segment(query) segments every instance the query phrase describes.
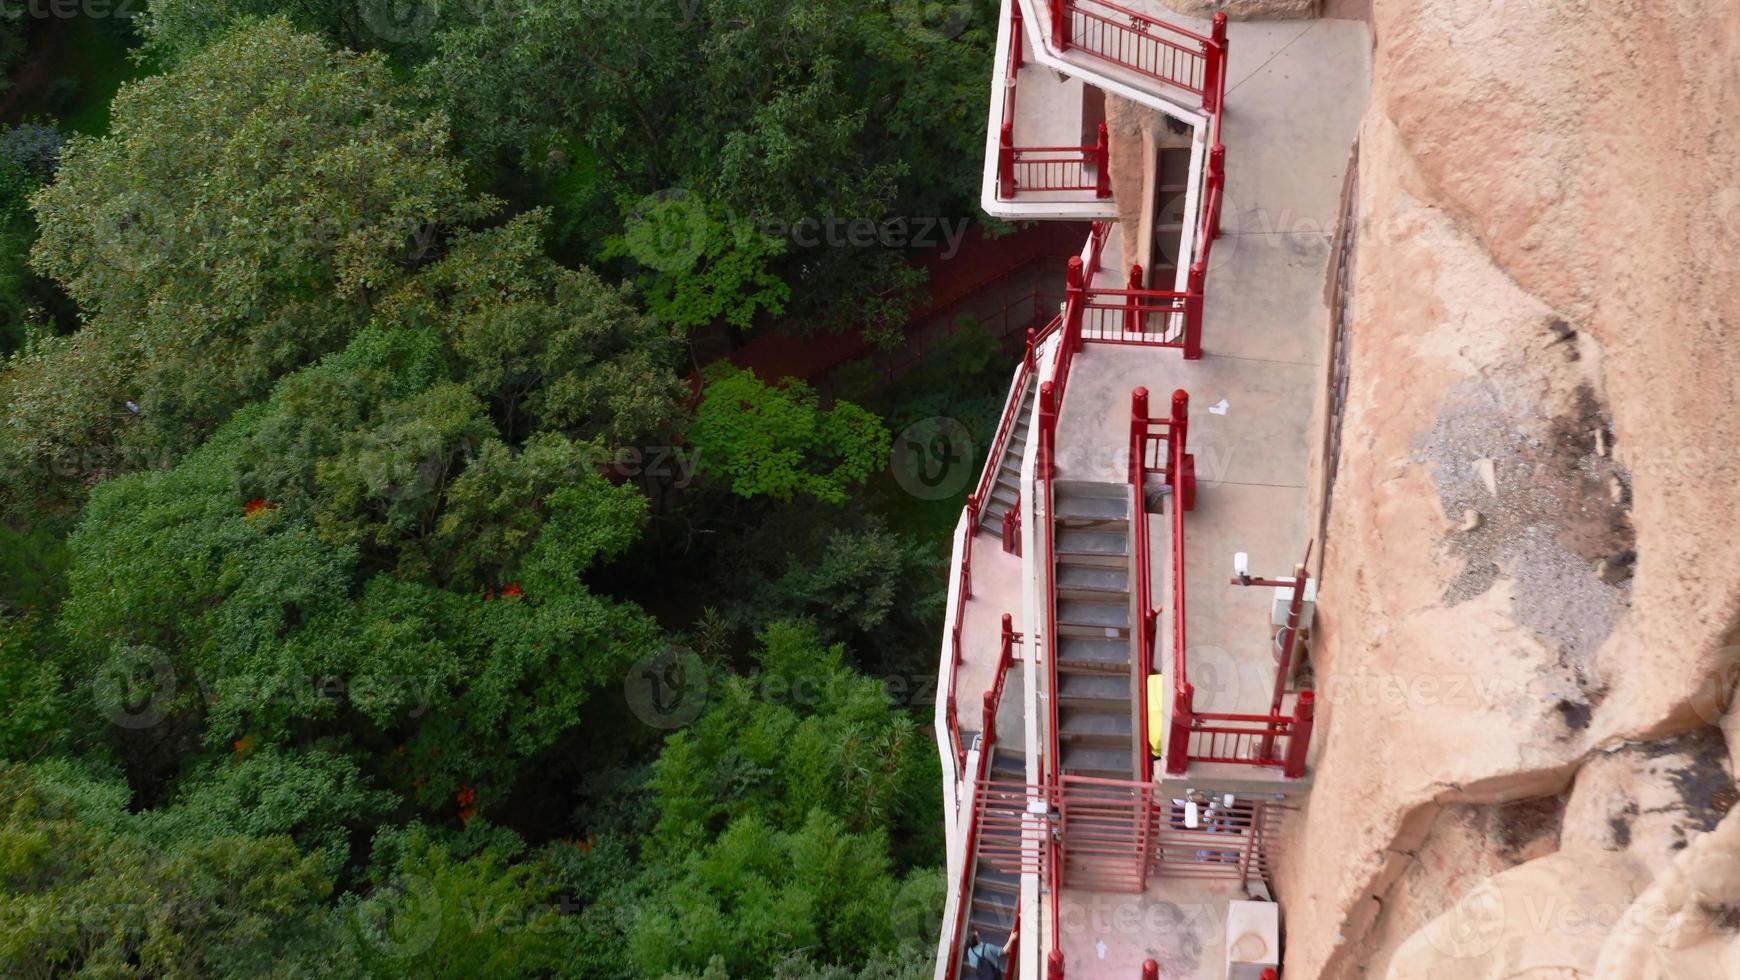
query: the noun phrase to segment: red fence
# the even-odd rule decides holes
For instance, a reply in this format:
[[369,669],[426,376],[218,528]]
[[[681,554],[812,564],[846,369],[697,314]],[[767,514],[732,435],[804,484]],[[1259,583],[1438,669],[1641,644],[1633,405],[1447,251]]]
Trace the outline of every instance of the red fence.
[[1020,193],[1092,191],[1099,200],[1111,196],[1108,165],[1109,153],[1108,138],[1105,123],[1099,123],[1097,141],[1093,145],[1077,147],[1019,147],[1013,143],[1013,123],[1004,123],[999,136],[999,199],[1008,200]]
[[[1151,557],[1145,499],[1150,475],[1159,475],[1171,496],[1172,628],[1171,685],[1172,717],[1163,747],[1167,774],[1185,775],[1191,762],[1234,764],[1280,768],[1287,779],[1303,777],[1314,716],[1314,694],[1302,691],[1290,715],[1279,712],[1285,671],[1296,644],[1304,564],[1297,571],[1282,664],[1277,667],[1276,691],[1269,715],[1196,713],[1188,669],[1187,601],[1183,514],[1194,508],[1195,485],[1194,459],[1187,451],[1188,394],[1175,390],[1167,418],[1149,418],[1147,390],[1139,387],[1132,394],[1129,477],[1136,503],[1134,530],[1136,569],[1136,602],[1141,614],[1137,639],[1142,689],[1139,723],[1144,745],[1148,744],[1149,722],[1145,691],[1156,643],[1157,610],[1151,602]],[[1246,581],[1233,584],[1275,585],[1268,580]]]
[[1152,811],[1151,854],[1149,873],[1174,878],[1213,878],[1245,880],[1251,877],[1268,877],[1272,871],[1270,854],[1277,842],[1285,807],[1268,800],[1236,799],[1230,806],[1219,800],[1196,803],[1193,828],[1188,801],[1161,799]]
[[[951,936],[950,957],[945,975],[951,980],[957,975],[965,926],[970,916],[971,889],[981,848],[987,839],[992,842],[990,854],[1001,858],[1002,834],[1008,821],[1007,804],[1013,794],[988,789],[987,775],[997,739],[996,721],[1009,672],[1015,660],[1014,647],[1023,637],[1012,630],[1012,615],[1004,613],[1001,620],[1001,645],[992,683],[983,696],[980,748],[977,770],[970,775],[971,795],[967,798],[968,824],[961,850],[963,865],[959,884],[957,911]],[[951,695],[949,706],[952,724],[955,704]],[[970,778],[963,772],[963,781]]]
[[[1157,643],[1156,631],[1158,611],[1152,600],[1152,565],[1146,501],[1149,474],[1159,475],[1170,496],[1172,522],[1173,645],[1171,670],[1175,690],[1188,688],[1186,669],[1184,529],[1183,513],[1194,508],[1195,487],[1194,458],[1186,452],[1188,431],[1188,394],[1180,389],[1173,393],[1167,418],[1148,417],[1148,391],[1139,387],[1132,392],[1129,477],[1134,499],[1134,540],[1136,603],[1140,612],[1136,648],[1139,658],[1139,734],[1146,753],[1151,746],[1146,690]],[[1167,753],[1169,765],[1175,748],[1186,743],[1173,741],[1175,735],[1168,738]]]
[[1099,124],[1096,143],[1085,146],[1018,146],[1015,141],[1015,131],[1018,74],[1023,64],[1023,27],[1020,4],[1011,3],[1011,28],[1008,60],[1005,67],[1003,105],[999,134],[997,195],[1000,200],[1009,200],[1022,193],[1053,192],[1093,192],[1096,199],[1110,198],[1108,135],[1104,123]]
[[1204,112],[1215,113],[1224,95],[1226,52],[1226,19],[1224,13],[1214,15],[1213,33],[1208,37],[1158,20],[1109,0],[1050,0],[1052,45],[1060,52],[1073,50],[1199,96]]

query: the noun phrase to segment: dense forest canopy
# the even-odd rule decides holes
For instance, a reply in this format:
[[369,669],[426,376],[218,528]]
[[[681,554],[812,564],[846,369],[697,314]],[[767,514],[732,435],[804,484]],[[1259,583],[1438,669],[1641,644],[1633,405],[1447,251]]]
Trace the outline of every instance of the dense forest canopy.
[[910,241],[827,242],[789,233],[806,219],[974,216],[994,3],[920,0],[490,0],[418,4],[341,0],[155,0],[146,7],[0,21],[0,887],[0,972],[8,976],[929,977],[943,888],[938,758],[929,727],[947,536],[962,498],[917,499],[889,474],[892,433],[935,415],[961,419],[983,443],[1007,382],[996,339],[967,324],[892,383],[874,358],[815,385],[740,369],[701,353],[765,338],[797,346],[850,329],[893,349],[926,293]]

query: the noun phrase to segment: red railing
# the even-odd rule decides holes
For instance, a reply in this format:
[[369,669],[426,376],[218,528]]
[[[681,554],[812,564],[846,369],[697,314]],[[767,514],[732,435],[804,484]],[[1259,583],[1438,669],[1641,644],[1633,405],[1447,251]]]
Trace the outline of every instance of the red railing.
[[1175,800],[1157,799],[1153,813],[1151,838],[1153,843],[1150,873],[1169,878],[1213,878],[1246,880],[1252,877],[1267,878],[1272,871],[1270,854],[1279,837],[1281,819],[1288,807],[1268,800],[1241,798],[1229,806],[1218,799],[1198,800],[1195,827],[1191,827],[1186,802]]
[[1005,552],[1019,557],[1022,552],[1020,533],[1022,524],[1021,515],[1021,498],[1018,490],[1016,498],[1004,513],[1002,520],[1002,547]]
[[1199,96],[1204,113],[1216,112],[1223,98],[1227,46],[1225,13],[1215,14],[1211,36],[1205,37],[1108,0],[1050,0],[1052,45],[1060,52],[1074,50]]
[[1053,374],[1057,407],[1061,408],[1074,359],[1084,343],[1083,326],[1086,309],[1087,288],[1099,271],[1108,227],[1108,223],[1096,221],[1092,224],[1089,237],[1081,255],[1071,258],[1066,269],[1065,305],[1059,327],[1061,334]]
[[1129,479],[1135,499],[1136,606],[1141,613],[1136,644],[1140,660],[1139,733],[1146,748],[1151,748],[1146,688],[1157,640],[1157,611],[1151,600],[1152,562],[1145,497],[1148,474],[1161,474],[1172,498],[1171,558],[1173,643],[1171,677],[1172,718],[1163,748],[1167,774],[1184,775],[1192,761],[1281,768],[1286,779],[1303,777],[1314,718],[1314,693],[1300,692],[1291,715],[1280,712],[1286,672],[1296,648],[1306,574],[1303,561],[1291,581],[1235,578],[1233,584],[1267,586],[1290,585],[1294,592],[1269,715],[1196,712],[1188,671],[1187,606],[1183,514],[1194,508],[1195,488],[1194,458],[1187,452],[1188,394],[1175,390],[1167,418],[1149,418],[1147,390],[1139,387],[1132,394]]
[[947,726],[951,742],[950,747],[956,759],[956,772],[964,770],[967,750],[961,737],[954,683],[958,669],[963,660],[962,637],[965,607],[971,596],[971,554],[977,519],[976,504],[969,498],[966,511],[966,524],[963,530],[960,545],[961,560],[955,571],[955,580],[952,587],[956,594],[952,620],[949,626],[950,662],[944,694]]
[[1023,27],[1019,2],[1012,2],[1009,56],[1005,68],[1003,106],[999,132],[998,198],[1007,201],[1022,193],[1080,191],[1092,191],[1097,199],[1110,198],[1108,137],[1105,123],[1099,124],[1096,143],[1086,146],[1018,146],[1015,142],[1015,128],[1018,72],[1023,65]]
[[1021,405],[1025,400],[1026,389],[1033,375],[1035,362],[1035,347],[1041,336],[1048,335],[1055,327],[1056,319],[1039,333],[1028,328],[1025,350],[1014,380],[977,485],[967,501],[969,516],[969,549],[971,536],[977,532],[982,502],[989,500]]
[[1128,288],[1116,289],[1085,286],[1081,304],[1083,312],[1082,336],[1084,340],[1100,343],[1126,344],[1181,348],[1187,360],[1200,358],[1203,299],[1201,291],[1177,292],[1142,288],[1143,270],[1139,264],[1132,264]]
[[1107,131],[1104,123],[1099,124],[1096,144],[1074,147],[1021,147],[1014,144],[1012,123],[1004,123],[999,134],[999,165],[998,196],[1005,201],[1020,193],[1093,191],[1097,200],[1111,197],[1108,166],[1109,148]]
[[[1146,758],[1152,752],[1146,692],[1156,646],[1157,609],[1152,600],[1152,564],[1146,503],[1147,477],[1151,472],[1160,475],[1170,492],[1172,520],[1172,569],[1174,638],[1172,668],[1175,689],[1188,689],[1185,658],[1185,573],[1183,543],[1183,513],[1194,508],[1195,484],[1193,457],[1187,452],[1188,394],[1182,390],[1174,391],[1166,418],[1151,418],[1148,413],[1148,391],[1139,387],[1132,392],[1129,446],[1129,480],[1134,498],[1134,536],[1136,604],[1140,614],[1136,646],[1139,657],[1139,734]],[[1174,746],[1170,744],[1165,748],[1170,767]]]
[[978,859],[981,829],[987,813],[987,773],[996,743],[996,721],[1009,672],[1015,659],[1014,646],[1022,637],[1012,629],[1012,615],[1004,613],[1001,620],[1001,645],[992,683],[983,696],[979,763],[968,784],[972,789],[966,801],[968,809],[968,823],[961,850],[963,864],[958,892],[957,910],[949,947],[950,953],[945,976],[951,980],[957,975],[965,926],[970,917],[971,891]]

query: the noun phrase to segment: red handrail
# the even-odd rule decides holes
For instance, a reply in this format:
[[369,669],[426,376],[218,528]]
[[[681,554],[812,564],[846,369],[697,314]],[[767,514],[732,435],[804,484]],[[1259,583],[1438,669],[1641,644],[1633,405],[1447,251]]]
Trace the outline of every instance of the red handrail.
[[[1020,4],[1011,3],[1011,24],[1009,54],[1005,67],[1003,105],[999,132],[997,197],[1006,201],[1023,192],[1072,191],[1093,191],[1100,200],[1111,195],[1109,179],[1109,142],[1105,123],[1099,125],[1095,144],[1084,146],[1018,146],[1015,142],[1014,126],[1016,118],[1017,78],[1024,61]],[[1090,166],[1096,168],[1091,180],[1087,171]]]
[[1224,89],[1226,46],[1224,13],[1215,14],[1213,33],[1206,37],[1108,0],[1051,0],[1051,44],[1061,53],[1072,49],[1198,96],[1205,112],[1215,111]]
[[[977,787],[985,782],[988,763],[996,742],[996,718],[1014,659],[1013,648],[1020,636],[1012,630],[1012,615],[1004,613],[1001,620],[1001,647],[991,686],[983,696],[983,713],[978,766],[969,783],[974,790],[967,795],[968,824],[961,851],[963,866],[945,976],[951,980],[957,975],[964,927],[970,916],[970,889],[975,873],[981,815]],[[950,705],[952,711],[954,701],[951,694]]]

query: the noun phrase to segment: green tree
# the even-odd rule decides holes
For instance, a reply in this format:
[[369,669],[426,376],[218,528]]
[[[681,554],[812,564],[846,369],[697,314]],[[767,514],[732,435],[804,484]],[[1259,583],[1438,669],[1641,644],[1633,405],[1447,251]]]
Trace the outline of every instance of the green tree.
[[839,818],[816,809],[793,831],[779,831],[754,814],[734,820],[708,847],[691,854],[674,871],[675,878],[636,918],[629,944],[631,959],[644,977],[681,969],[702,970],[719,957],[728,976],[767,976],[770,965],[799,950],[823,949],[836,962],[854,963],[895,945],[890,914],[897,890],[882,833],[852,834]]
[[[566,237],[588,248],[612,236],[643,237],[642,223],[661,224],[673,191],[684,204],[683,224],[705,235],[705,247],[660,253],[651,262],[635,248],[625,250],[645,267],[650,292],[684,320],[708,316],[726,323],[778,314],[798,329],[865,327],[884,333],[903,322],[922,284],[896,242],[857,244],[816,240],[792,231],[806,221],[878,222],[887,215],[940,216],[973,214],[982,144],[984,66],[995,38],[997,6],[981,0],[950,5],[924,0],[745,0],[652,6],[627,0],[513,0],[505,10],[443,24],[438,51],[418,68],[418,82],[429,98],[453,117],[469,158],[490,169],[523,170],[547,186],[566,216]],[[778,297],[767,276],[781,279],[790,297]],[[790,246],[775,253],[766,243],[769,236]]]
[[572,927],[562,916],[551,875],[536,861],[511,862],[512,856],[488,845],[467,856],[435,838],[426,828],[414,825],[406,830],[385,832],[377,839],[371,866],[372,880],[363,894],[345,898],[335,915],[349,930],[364,974],[371,977],[450,978],[545,976],[556,974],[566,962],[565,949]]
[[15,977],[148,975],[170,977],[273,974],[279,957],[317,932],[330,886],[317,857],[302,855],[287,836],[185,836],[157,841],[127,809],[129,792],[120,780],[59,761],[0,770],[0,971]]
[[[501,440],[477,395],[446,372],[461,362],[430,328],[365,329],[347,349],[285,380],[271,401],[242,411],[203,446],[170,470],[134,474],[98,486],[71,541],[70,593],[60,620],[71,649],[86,651],[85,674],[140,659],[163,662],[177,682],[161,707],[165,726],[185,726],[212,748],[252,739],[262,748],[316,731],[367,734],[378,748],[399,747],[379,769],[394,786],[448,815],[459,787],[472,785],[486,807],[495,803],[529,760],[574,725],[592,690],[658,641],[655,627],[638,609],[591,593],[584,576],[633,543],[646,506],[632,487],[611,485],[591,463],[596,450],[549,431],[514,447]],[[136,752],[127,757],[135,774],[148,765]]]
[[717,479],[742,498],[765,496],[787,502],[800,493],[831,503],[844,502],[849,486],[864,482],[885,462],[890,436],[875,415],[849,402],[838,402],[829,409],[821,409],[817,395],[803,382],[789,378],[776,386],[765,385],[751,372],[722,364],[711,370],[689,433],[703,472]]
[[759,636],[757,675],[723,678],[697,723],[669,738],[654,767],[652,784],[659,820],[655,833],[661,845],[680,852],[690,848],[726,821],[753,815],[779,829],[796,829],[814,809],[841,818],[852,832],[892,832],[924,843],[913,848],[920,861],[934,858],[926,849],[939,841],[940,812],[935,793],[937,763],[934,748],[920,733],[912,717],[891,701],[887,687],[876,679],[859,675],[845,664],[843,647],[822,645],[809,624],[782,622],[770,626]]
[[409,114],[396,105],[399,90],[383,58],[340,52],[278,19],[241,28],[168,73],[125,86],[114,102],[110,134],[68,140],[55,180],[32,199],[42,231],[32,253],[36,269],[60,282],[88,319],[74,335],[44,340],[0,375],[0,410],[6,420],[0,451],[15,485],[21,476],[48,483],[45,463],[70,456],[76,476],[87,477],[113,459],[133,467],[184,453],[245,401],[265,395],[279,376],[342,344],[369,318],[372,301],[435,253],[446,228],[487,215],[494,206],[467,193],[458,163],[449,156],[445,120]]

